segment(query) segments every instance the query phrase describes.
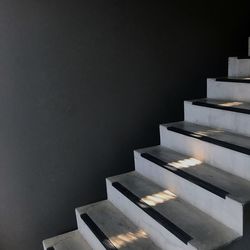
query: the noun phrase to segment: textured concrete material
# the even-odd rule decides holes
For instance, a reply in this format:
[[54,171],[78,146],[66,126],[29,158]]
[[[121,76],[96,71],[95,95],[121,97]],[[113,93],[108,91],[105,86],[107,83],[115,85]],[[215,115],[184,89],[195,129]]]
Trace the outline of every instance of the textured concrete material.
[[[192,160],[191,156],[181,154],[159,145],[153,147],[141,149],[135,151],[135,155],[137,158],[140,154],[144,152],[148,152],[171,164],[175,163],[179,163],[179,167],[185,172],[189,173],[202,179],[212,184],[225,190],[229,193],[227,196],[234,200],[239,201],[242,205],[247,204],[250,200],[250,182],[244,179],[231,174],[201,161],[196,163]],[[158,181],[155,182],[158,183]]]
[[[230,242],[239,236],[237,233],[225,226],[178,197],[173,193],[153,183],[135,172],[130,173],[108,178],[108,189],[109,199],[125,213],[129,217],[136,223],[143,227],[151,227],[151,232],[154,236],[157,242],[165,238],[168,243],[164,249],[201,249],[199,250],[213,249],[217,247]],[[149,221],[148,215],[143,213],[139,209],[135,209],[131,206],[131,202],[122,195],[120,195],[114,189],[111,184],[113,182],[119,182],[139,197],[145,202],[150,205],[173,223],[179,227],[185,232],[194,238],[186,245],[178,241],[177,237],[172,237],[172,242],[168,236],[171,236],[168,231],[164,231],[156,221]],[[158,197],[164,197],[161,199]]]
[[194,250],[195,248],[189,245],[186,245],[178,239],[172,234],[152,218],[145,213],[136,205],[128,200],[128,199],[112,186],[112,181],[118,180],[116,179],[118,178],[112,179],[109,178],[107,181],[107,187],[108,199],[140,228],[144,228],[149,234],[154,242],[162,249],[166,249],[170,250],[174,249],[178,250],[187,249]]
[[[184,106],[185,121],[189,122],[217,128],[229,130],[235,133],[241,134],[246,136],[250,136],[250,114],[239,113],[231,111],[225,110],[227,111],[214,108],[194,105],[193,106],[192,101],[185,101]],[[240,109],[250,110],[250,103],[244,102],[233,102],[228,100],[205,99],[208,103],[221,105],[222,107],[227,105],[230,107],[234,107],[235,109],[239,108]]]
[[231,77],[249,77],[250,75],[250,59],[246,58],[247,59],[239,59],[236,57],[230,57],[228,60],[228,76]]
[[196,125],[185,122],[181,122],[179,123],[173,123],[165,125],[161,125],[160,128],[161,145],[173,149],[173,150],[181,153],[186,154],[212,165],[230,173],[248,180],[250,180],[250,175],[249,166],[250,156],[230,149],[207,142],[201,140],[197,137],[195,138],[184,135],[168,130],[167,127],[171,125],[175,125],[179,124],[182,128],[182,125],[191,125],[185,128],[191,131],[195,131],[203,133],[208,133],[210,137],[212,137],[230,142],[244,146],[249,147],[249,138],[242,136],[237,136],[236,134],[232,134],[219,129],[208,128],[200,125]]
[[149,250],[157,250],[159,249],[150,239],[149,235],[144,230],[144,229],[135,225],[127,218],[114,206],[108,201],[104,201],[78,208],[76,210],[77,221],[79,229],[84,236],[88,239],[91,245],[95,250],[100,249],[105,249],[98,240],[93,234],[87,227],[80,217],[80,214],[87,213],[102,231],[109,239],[117,249],[124,249],[128,250],[132,249]]
[[236,101],[241,101],[250,102],[250,84],[242,82],[242,83],[216,81],[215,79],[207,79],[207,98],[218,99]]
[[92,249],[82,236],[78,230],[71,232],[54,237],[43,241],[43,245],[44,249],[45,250],[50,247],[54,247],[55,250],[92,250]]
[[[237,177],[219,169],[194,159],[197,163],[195,164],[191,156],[181,154],[160,146],[153,147],[137,150],[135,152],[135,163],[136,171],[163,187],[176,193],[180,197],[225,224],[241,234],[243,233],[243,205],[247,204],[250,200],[250,183],[242,178]],[[224,190],[229,193],[225,199],[222,198],[199,186],[153,163],[141,157],[140,154],[145,152],[149,153],[174,166],[178,165],[181,170]]]

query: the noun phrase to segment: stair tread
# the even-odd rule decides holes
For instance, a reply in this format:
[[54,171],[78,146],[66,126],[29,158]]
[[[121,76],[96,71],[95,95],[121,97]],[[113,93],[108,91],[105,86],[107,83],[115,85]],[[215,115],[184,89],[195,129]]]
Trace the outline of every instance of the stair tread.
[[250,114],[250,103],[242,101],[237,101],[223,100],[207,98],[201,98],[203,99],[198,99],[190,101],[188,102],[192,102],[193,105],[203,106],[211,108],[219,109],[224,110],[236,112]]
[[54,237],[48,239],[43,241],[44,248],[47,249],[52,248],[50,249],[59,250],[90,250],[92,249],[86,241],[82,236],[78,230],[76,230],[71,232],[70,232]]
[[246,83],[250,83],[250,78],[248,77],[220,77],[215,79],[217,80],[215,81],[229,82],[233,82]]
[[171,192],[162,188],[134,171],[129,173],[109,178],[112,183],[117,182],[125,186],[128,190],[141,199],[179,228],[192,237],[190,243],[198,249],[213,249],[219,246],[221,246],[237,238],[239,235],[235,232],[185,201],[181,199]]
[[246,56],[242,55],[244,56],[238,56],[235,58],[240,59],[250,59],[250,56]]
[[209,127],[188,122],[184,121],[180,121],[182,122],[177,122],[161,125],[167,128],[169,130],[179,133],[204,141],[221,146],[249,155],[250,155],[250,137],[237,134],[222,129],[211,127]]
[[180,169],[186,173],[190,174],[206,182],[227,192],[228,193],[226,196],[236,201],[241,203],[242,205],[247,204],[250,200],[250,182],[244,179],[229,173],[210,165],[205,163],[198,160],[193,157],[182,154],[174,151],[165,147],[159,145],[152,147],[138,150],[135,152],[142,153],[148,153],[152,155],[158,159],[163,161],[173,166],[177,166],[177,169]]
[[81,207],[76,209],[79,214],[87,214],[94,222],[105,235],[113,245],[115,247],[118,249],[127,249],[125,250],[134,249],[140,249],[155,250],[159,249],[153,242],[149,237],[149,236],[143,229],[138,227],[134,224],[119,210],[110,202],[107,200]]

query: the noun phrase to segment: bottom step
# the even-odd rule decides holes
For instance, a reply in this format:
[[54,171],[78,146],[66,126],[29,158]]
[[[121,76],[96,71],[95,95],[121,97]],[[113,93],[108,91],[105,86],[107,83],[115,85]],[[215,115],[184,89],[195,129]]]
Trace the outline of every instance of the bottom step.
[[94,250],[110,249],[120,249],[127,250],[131,249],[138,250],[157,250],[159,249],[151,240],[148,234],[141,228],[137,226],[132,222],[125,216],[109,201],[105,200],[97,203],[92,204],[76,209],[76,213],[77,217],[78,227],[85,239],[90,242],[91,246]]
[[43,244],[44,250],[92,250],[92,249],[82,236],[78,230],[77,230],[57,236],[43,241]]

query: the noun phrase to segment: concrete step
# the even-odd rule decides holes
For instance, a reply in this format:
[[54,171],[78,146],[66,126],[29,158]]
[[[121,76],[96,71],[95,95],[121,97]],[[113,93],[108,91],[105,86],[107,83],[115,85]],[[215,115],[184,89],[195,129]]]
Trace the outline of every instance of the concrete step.
[[232,78],[223,78],[211,79],[207,79],[207,98],[215,99],[219,99],[233,101],[237,100],[238,101],[250,102],[250,78],[234,78],[230,77]]
[[246,58],[233,57],[229,57],[228,62],[228,76],[231,77],[250,77],[250,58],[246,57]]
[[154,241],[159,243],[162,249],[198,249],[203,250],[214,249],[230,242],[239,237],[238,233],[209,216],[189,203],[179,198],[176,194],[157,185],[141,175],[135,172],[129,173],[113,177],[107,179],[107,183],[108,199],[136,224],[140,227],[144,228],[151,236]]
[[162,125],[160,125],[160,131],[161,145],[176,151],[193,157],[232,174],[250,181],[249,160],[250,162],[250,138],[248,137],[232,133],[221,129],[199,125],[187,122],[178,122]]
[[146,250],[155,250],[159,249],[151,240],[147,232],[145,232],[143,228],[139,227],[134,224],[126,217],[109,201],[105,200],[100,202],[81,207],[76,209],[77,222],[79,230],[84,237],[88,241],[92,248],[96,250],[103,249],[122,249],[127,250],[131,249]]
[[203,125],[232,131],[234,133],[250,136],[250,103],[241,101],[220,100],[216,99],[205,98],[203,99],[189,101],[185,101],[184,105],[185,121]]
[[94,249],[90,247],[90,246],[82,236],[78,230],[77,230],[57,236],[43,241],[43,244],[44,250],[90,250]]
[[173,192],[183,199],[187,201],[201,210],[212,216],[219,221],[241,234],[243,234],[243,225],[244,221],[243,215],[245,210],[249,208],[250,194],[250,182],[214,167],[190,156],[178,153],[162,146],[157,146],[148,148],[136,150],[134,153],[135,157],[135,165],[136,171],[145,177],[160,185],[160,186]]

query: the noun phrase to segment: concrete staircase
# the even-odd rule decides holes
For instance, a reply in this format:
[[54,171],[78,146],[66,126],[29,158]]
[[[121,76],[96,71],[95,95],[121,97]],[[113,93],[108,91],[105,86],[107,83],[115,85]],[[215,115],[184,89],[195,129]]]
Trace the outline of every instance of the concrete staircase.
[[[207,79],[207,98],[184,102],[185,114],[185,121],[160,125],[160,132],[161,144],[153,147],[135,150],[134,154],[135,164],[135,171],[108,178],[106,182],[108,199],[76,209],[76,214],[78,230],[43,241],[44,250],[119,249],[156,249],[176,250],[189,249],[210,250],[225,246],[244,235],[246,226],[246,214],[250,212],[250,104],[250,57],[242,58],[233,57],[229,59],[228,78]],[[249,40],[249,57],[250,55],[250,38]]]

